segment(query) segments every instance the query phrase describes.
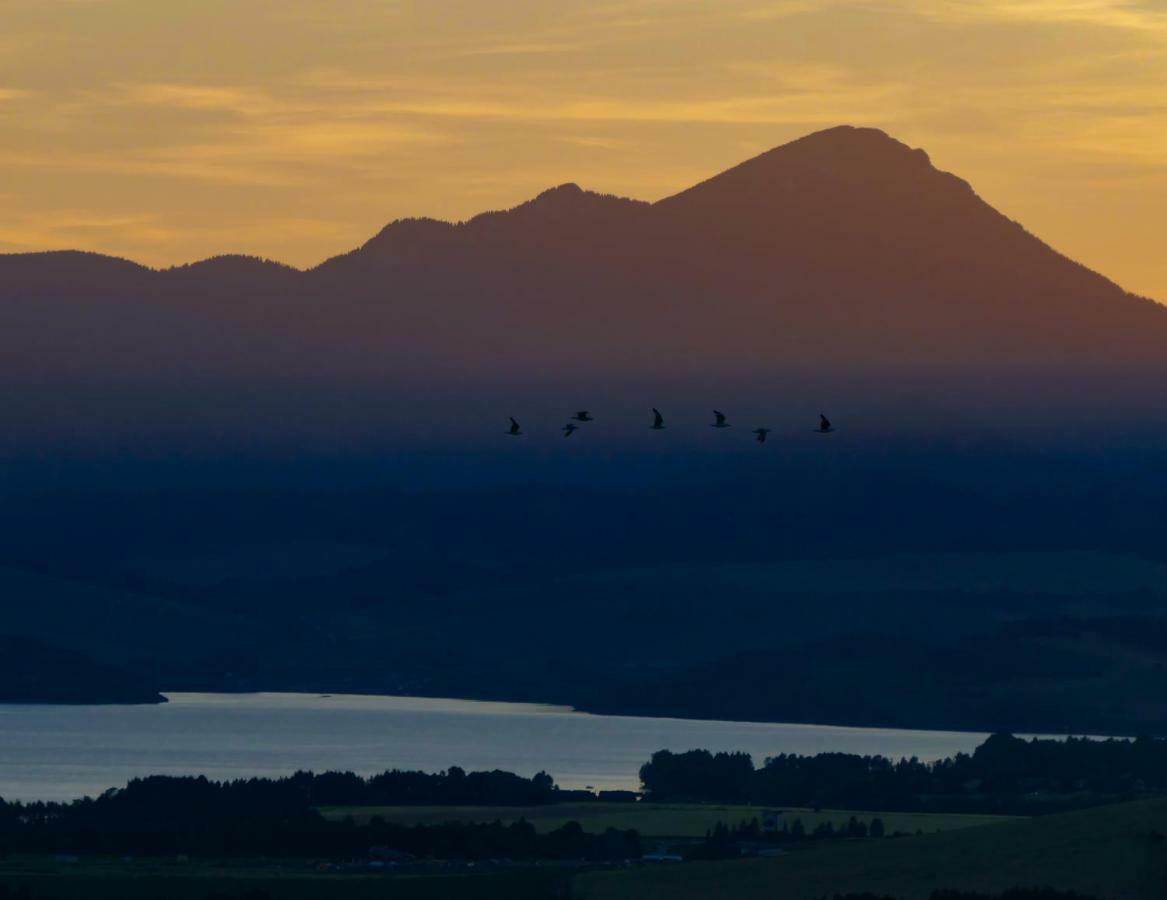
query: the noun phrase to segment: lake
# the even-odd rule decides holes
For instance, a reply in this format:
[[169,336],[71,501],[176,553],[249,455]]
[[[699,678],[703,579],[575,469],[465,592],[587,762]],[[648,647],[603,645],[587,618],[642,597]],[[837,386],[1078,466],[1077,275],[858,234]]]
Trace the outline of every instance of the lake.
[[758,761],[785,751],[804,754],[837,751],[931,760],[973,749],[986,735],[977,733],[730,722],[594,715],[553,706],[407,697],[271,693],[245,694],[172,693],[168,704],[136,706],[0,705],[0,797],[11,800],[64,800],[96,793],[146,774],[204,774],[215,779],[288,774],[298,769],[349,770],[366,775],[394,768],[436,771],[456,764],[469,771],[498,768],[529,776],[542,769],[568,788],[637,789],[639,768],[657,749],[745,750]]

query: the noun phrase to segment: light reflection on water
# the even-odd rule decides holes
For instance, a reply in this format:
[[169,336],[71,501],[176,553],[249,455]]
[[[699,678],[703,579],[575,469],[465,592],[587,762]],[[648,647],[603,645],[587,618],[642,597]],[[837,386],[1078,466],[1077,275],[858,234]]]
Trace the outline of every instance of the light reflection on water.
[[298,769],[350,770],[367,775],[393,768],[434,771],[455,765],[471,770],[499,768],[528,776],[543,768],[567,788],[637,789],[639,768],[656,749],[745,750],[758,761],[781,752],[808,753],[839,751],[930,760],[973,749],[986,735],[977,733],[728,722],[593,715],[555,706],[406,697],[264,693],[254,694],[173,693],[168,704],[135,706],[0,705],[0,797],[12,800],[58,800],[97,794],[137,776],[152,774],[203,774],[216,779],[288,774]]

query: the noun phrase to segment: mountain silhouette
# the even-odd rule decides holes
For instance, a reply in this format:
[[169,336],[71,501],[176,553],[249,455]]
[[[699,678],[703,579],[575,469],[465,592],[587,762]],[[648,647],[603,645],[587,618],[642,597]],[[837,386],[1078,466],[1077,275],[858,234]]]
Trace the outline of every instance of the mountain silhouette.
[[538,373],[570,378],[666,375],[681,383],[717,372],[746,376],[788,369],[885,372],[937,368],[1000,383],[1009,372],[1142,372],[1167,365],[1167,310],[1065,257],[981,200],[967,182],[933,167],[927,155],[873,129],[844,126],[821,131],[762,154],[673,196],[651,204],[560,185],[510,210],[484,213],[459,224],[417,218],[394,221],[361,247],[304,272],[255,258],[231,256],[159,271],[95,254],[45,253],[0,256],[0,344],[9,377],[205,378],[228,384],[323,379],[336,383],[409,379],[522,378]]

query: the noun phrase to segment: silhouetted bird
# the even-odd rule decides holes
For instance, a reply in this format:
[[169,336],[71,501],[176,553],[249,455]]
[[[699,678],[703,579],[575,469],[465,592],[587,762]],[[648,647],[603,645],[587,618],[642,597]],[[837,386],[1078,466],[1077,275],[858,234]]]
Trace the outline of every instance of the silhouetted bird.
[[772,429],[762,427],[755,429],[752,433],[756,435],[757,442],[761,443],[765,443],[768,435]]
[[506,433],[511,436],[518,436],[522,434],[519,423],[512,417],[510,417],[510,427]]
[[710,427],[721,428],[730,427],[726,420],[726,415],[714,409],[715,423]]
[[834,431],[830,421],[824,415],[820,414],[820,426],[815,430],[819,433],[828,433]]
[[660,430],[665,427],[663,417],[659,411],[655,408],[652,409],[654,416],[654,421],[650,428],[654,430]]
[[564,437],[570,437],[575,431],[580,430],[578,426],[570,422],[565,425],[563,429]]
[[585,422],[595,421],[594,419],[587,410],[582,410],[578,412],[573,417],[574,421]]

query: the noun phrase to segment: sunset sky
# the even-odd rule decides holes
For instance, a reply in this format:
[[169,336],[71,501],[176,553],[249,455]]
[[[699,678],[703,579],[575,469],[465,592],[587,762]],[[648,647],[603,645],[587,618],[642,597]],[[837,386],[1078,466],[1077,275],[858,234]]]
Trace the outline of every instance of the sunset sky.
[[306,267],[358,245],[393,218],[418,214],[454,219],[516,203],[562,181],[645,199],[658,199],[770,147],[841,122],[875,126],[928,151],[936,165],[968,179],[982,197],[1066,253],[1134,290],[1167,302],[1167,3],[1162,0],[869,0],[490,0],[0,0],[0,252],[81,247],[162,266],[225,252],[250,252]]

